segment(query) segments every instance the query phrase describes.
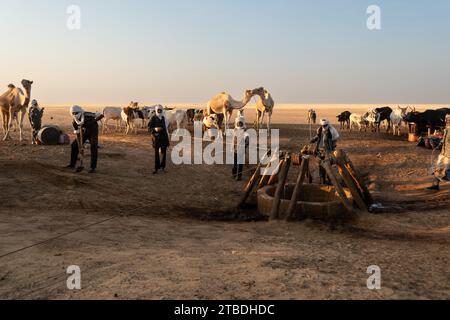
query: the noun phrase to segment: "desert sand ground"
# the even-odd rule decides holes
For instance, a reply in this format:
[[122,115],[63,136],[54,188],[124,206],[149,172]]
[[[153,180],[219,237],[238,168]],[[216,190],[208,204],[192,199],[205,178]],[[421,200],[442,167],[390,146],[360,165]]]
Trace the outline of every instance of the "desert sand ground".
[[[339,227],[316,221],[307,221],[295,223],[256,221],[232,214],[245,183],[231,180],[229,166],[170,166],[164,175],[152,175],[154,153],[147,133],[142,129],[138,135],[111,134],[102,136],[98,175],[77,174],[61,168],[68,163],[69,146],[34,146],[14,141],[0,142],[0,299],[332,299],[450,299],[450,213],[450,187],[445,185],[440,193],[424,191],[431,181],[429,173],[431,152],[407,142],[405,137],[394,137],[383,134],[342,132],[340,147],[347,151],[364,176],[378,201],[393,209],[381,214],[363,216],[357,221]],[[281,130],[282,149],[297,151],[309,140],[309,126],[305,124],[307,106],[299,108],[281,108],[276,111],[273,126]],[[59,124],[70,133],[70,121],[67,108],[47,108],[44,124]],[[67,291],[65,269],[71,265],[81,266],[82,291]],[[366,269],[372,265],[380,265],[382,273],[382,290],[368,291]],[[349,109],[360,113],[368,108],[318,108],[319,116],[334,119],[339,112]],[[249,122],[253,121],[253,111],[248,111]]]

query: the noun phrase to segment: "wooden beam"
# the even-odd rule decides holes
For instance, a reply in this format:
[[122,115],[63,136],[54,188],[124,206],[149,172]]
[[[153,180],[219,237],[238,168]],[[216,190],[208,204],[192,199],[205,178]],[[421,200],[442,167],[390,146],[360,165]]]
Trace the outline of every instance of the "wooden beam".
[[358,187],[361,191],[364,197],[364,201],[369,208],[374,202],[373,198],[369,190],[358,172],[350,159],[343,149],[341,152],[342,152],[345,162],[347,168],[349,172],[352,176]]
[[275,171],[276,173],[271,176],[267,184],[267,186],[270,186],[275,184],[275,180],[279,177],[281,171],[284,165],[284,161],[286,160],[282,159],[284,160],[280,160],[278,165]]
[[254,172],[254,173],[247,184],[244,190],[244,194],[238,206],[241,207],[245,204],[247,200],[253,192],[254,189],[256,185],[261,174],[260,173],[260,169],[261,171],[262,164],[265,160],[271,154],[271,150],[268,150],[262,159],[257,166]]
[[353,199],[356,203],[359,209],[366,212],[368,211],[367,205],[361,196],[361,194],[358,189],[357,185],[353,178],[349,172],[346,166],[342,161],[338,160],[338,166],[339,172],[352,195]]
[[339,183],[339,182],[334,174],[329,160],[325,160],[321,162],[321,165],[325,170],[332,183],[336,190],[338,194],[339,198],[345,207],[350,213],[354,213],[354,209],[351,203],[347,197],[345,192],[343,188]]
[[278,219],[279,219],[279,211],[283,193],[284,193],[286,181],[287,181],[289,171],[291,163],[291,160],[290,155],[286,155],[283,166],[280,173],[280,180],[277,187],[275,194],[273,203],[272,210],[270,217],[271,220]]
[[301,159],[301,163],[296,182],[291,199],[291,201],[285,218],[288,220],[292,219],[296,208],[297,202],[300,197],[301,187],[304,183],[307,173],[309,162],[309,156],[307,157],[302,157]]
[[249,181],[246,186],[244,190],[244,195],[239,203],[239,207],[242,207],[246,202],[252,193],[260,175],[261,164],[259,164],[256,169],[254,173]]
[[[266,186],[267,186],[269,181],[272,176],[268,175],[268,173],[273,164],[274,157],[278,156],[276,155],[274,155],[270,160],[270,162],[269,162],[264,170],[264,174],[263,174],[259,183],[256,189],[257,190],[258,190]],[[278,170],[274,171],[277,172],[278,172]],[[278,168],[277,166],[276,170]]]

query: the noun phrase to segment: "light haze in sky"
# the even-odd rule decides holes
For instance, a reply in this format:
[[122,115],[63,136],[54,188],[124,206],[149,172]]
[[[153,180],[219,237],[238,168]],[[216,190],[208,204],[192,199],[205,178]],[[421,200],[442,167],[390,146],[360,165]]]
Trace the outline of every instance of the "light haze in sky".
[[[245,89],[265,86],[280,103],[450,103],[450,0],[381,0],[377,1],[355,0],[229,0],[225,1],[207,0],[68,0],[1,0],[0,31],[2,39],[0,66],[0,84],[5,90],[9,83],[19,84],[22,78],[34,80],[33,97],[50,104],[99,103],[119,104],[133,101],[171,103],[203,103],[219,92],[226,91],[240,99]],[[381,31],[370,31],[367,27],[367,8],[374,3],[381,8]],[[81,10],[81,30],[71,31],[67,27],[67,7],[77,4]]]

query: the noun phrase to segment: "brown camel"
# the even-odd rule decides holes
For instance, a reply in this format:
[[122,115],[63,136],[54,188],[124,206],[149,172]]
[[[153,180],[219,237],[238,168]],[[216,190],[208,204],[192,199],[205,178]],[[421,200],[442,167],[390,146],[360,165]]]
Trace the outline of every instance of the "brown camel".
[[0,96],[0,112],[2,116],[3,129],[5,134],[3,140],[10,139],[10,133],[14,119],[18,119],[18,124],[20,137],[20,141],[24,140],[23,139],[23,124],[26,113],[30,102],[31,92],[33,81],[26,80],[22,80],[22,85],[25,90],[25,94],[21,88],[18,88],[11,84],[8,87],[8,91]]

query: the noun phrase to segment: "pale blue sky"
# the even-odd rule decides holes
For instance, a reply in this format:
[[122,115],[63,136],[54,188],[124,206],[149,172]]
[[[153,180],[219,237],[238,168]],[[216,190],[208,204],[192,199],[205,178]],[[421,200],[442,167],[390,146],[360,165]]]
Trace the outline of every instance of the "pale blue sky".
[[[9,82],[19,83],[22,78],[35,80],[34,97],[46,103],[124,103],[130,101],[173,103],[194,102],[203,103],[220,91],[227,91],[239,99],[245,89],[264,85],[270,91],[279,103],[450,103],[450,1],[446,0],[368,0],[226,0],[71,0],[1,0],[0,33],[3,40],[0,56],[0,86],[6,87]],[[382,30],[373,32],[366,28],[366,8],[372,4],[380,5],[382,12]],[[82,11],[80,31],[69,31],[66,27],[66,10],[69,4],[79,5]]]

